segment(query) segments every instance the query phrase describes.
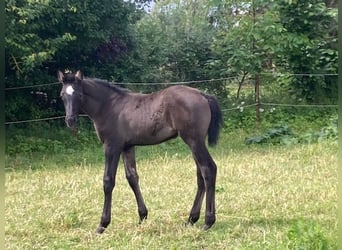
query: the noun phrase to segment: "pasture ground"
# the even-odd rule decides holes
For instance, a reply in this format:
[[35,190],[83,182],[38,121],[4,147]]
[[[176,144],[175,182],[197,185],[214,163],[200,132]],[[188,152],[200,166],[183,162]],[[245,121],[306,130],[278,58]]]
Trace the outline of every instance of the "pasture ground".
[[328,141],[313,144],[282,146],[246,146],[241,143],[234,146],[226,135],[217,147],[211,150],[218,167],[216,194],[217,222],[210,231],[202,231],[204,206],[199,222],[194,226],[184,226],[193,201],[196,189],[196,179],[194,163],[188,150],[177,142],[139,149],[137,162],[142,192],[149,210],[149,218],[139,226],[135,198],[126,181],[122,164],[120,164],[113,196],[112,222],[103,235],[96,235],[95,230],[99,222],[103,203],[102,183],[103,163],[101,148],[91,149],[83,155],[67,154],[28,159],[24,157],[10,157],[6,158],[5,249],[181,249],[337,249],[337,143]]

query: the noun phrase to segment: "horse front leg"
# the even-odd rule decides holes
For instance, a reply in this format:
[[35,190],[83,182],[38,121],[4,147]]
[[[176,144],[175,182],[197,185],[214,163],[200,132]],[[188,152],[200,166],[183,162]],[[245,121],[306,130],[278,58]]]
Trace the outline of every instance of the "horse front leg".
[[135,149],[135,147],[130,147],[122,152],[122,155],[125,168],[126,177],[129,184],[134,193],[136,200],[138,208],[138,211],[140,219],[140,224],[143,220],[147,219],[148,211],[145,204],[140,188],[139,183],[139,177],[136,170]]
[[97,229],[96,232],[100,234],[104,232],[104,231],[111,222],[111,214],[112,196],[112,192],[114,188],[117,169],[120,156],[120,152],[114,146],[110,145],[105,145],[105,167],[103,179],[104,201],[103,212],[101,218],[100,224]]

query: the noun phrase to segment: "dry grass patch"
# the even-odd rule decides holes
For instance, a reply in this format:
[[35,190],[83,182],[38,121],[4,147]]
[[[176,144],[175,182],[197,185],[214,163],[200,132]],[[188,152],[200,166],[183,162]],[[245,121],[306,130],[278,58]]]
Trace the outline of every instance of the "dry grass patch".
[[209,232],[202,232],[203,216],[193,228],[184,226],[195,195],[196,187],[195,167],[191,157],[168,154],[160,155],[148,160],[138,160],[138,168],[142,190],[149,212],[149,218],[141,225],[137,225],[138,220],[137,209],[134,197],[125,179],[123,167],[119,167],[113,198],[112,222],[103,235],[99,236],[94,233],[99,222],[103,204],[102,183],[103,168],[101,163],[94,165],[84,163],[67,168],[60,168],[53,166],[44,170],[10,171],[6,172],[6,227],[6,249],[278,249],[284,249],[293,247],[297,238],[288,237],[299,222],[314,226],[298,233],[308,238],[313,227],[327,243],[328,249],[336,249],[337,223],[337,167],[336,163],[337,145],[328,143],[318,144],[271,148],[255,146],[239,150],[229,150],[222,146],[214,150],[213,154],[218,166],[217,191],[217,222]]

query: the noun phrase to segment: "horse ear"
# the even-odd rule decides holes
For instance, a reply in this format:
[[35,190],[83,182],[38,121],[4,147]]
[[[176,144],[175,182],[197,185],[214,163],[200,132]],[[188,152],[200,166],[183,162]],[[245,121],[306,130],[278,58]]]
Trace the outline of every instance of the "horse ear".
[[57,75],[58,81],[62,83],[63,83],[64,75],[60,70],[58,70]]
[[75,75],[76,79],[80,81],[84,80],[83,79],[83,75],[81,71],[79,70],[78,70]]

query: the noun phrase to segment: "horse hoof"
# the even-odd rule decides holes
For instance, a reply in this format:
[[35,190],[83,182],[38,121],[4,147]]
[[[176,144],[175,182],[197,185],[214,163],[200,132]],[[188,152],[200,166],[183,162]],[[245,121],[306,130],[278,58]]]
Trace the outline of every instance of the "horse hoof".
[[147,216],[146,216],[144,217],[143,217],[139,219],[139,223],[138,224],[140,225],[144,223],[147,219]]
[[211,228],[213,224],[207,225],[209,224],[206,224],[203,226],[203,230],[206,231],[210,229]]
[[199,215],[195,215],[197,216],[191,216],[188,218],[188,222],[187,223],[191,225],[193,225],[198,221],[199,217]]
[[96,233],[98,234],[102,234],[105,230],[107,228],[100,226],[96,229]]
[[185,222],[184,225],[186,227],[190,227],[194,225],[195,224],[189,221]]

